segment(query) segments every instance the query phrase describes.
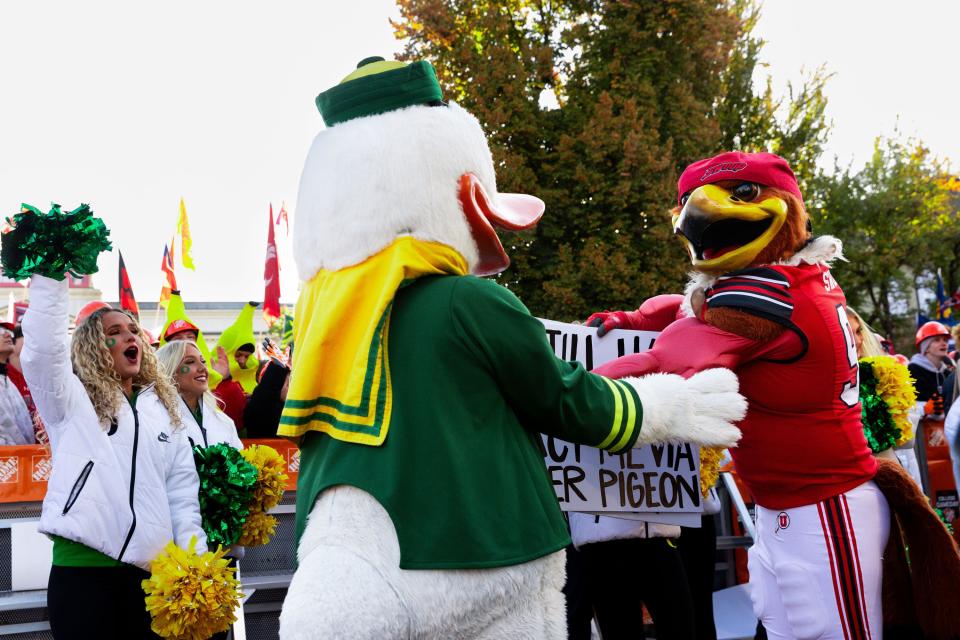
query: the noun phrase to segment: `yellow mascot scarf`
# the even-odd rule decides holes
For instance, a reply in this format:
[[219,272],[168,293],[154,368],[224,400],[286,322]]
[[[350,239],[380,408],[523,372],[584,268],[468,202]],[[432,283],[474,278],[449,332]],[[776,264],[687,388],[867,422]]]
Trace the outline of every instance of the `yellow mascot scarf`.
[[309,430],[321,431],[339,440],[373,446],[381,446],[387,435],[391,417],[392,393],[388,355],[388,335],[390,311],[397,290],[411,280],[428,275],[465,275],[468,267],[460,253],[446,245],[403,236],[361,263],[335,271],[320,270],[302,289],[295,312],[293,372],[277,435],[298,439]]

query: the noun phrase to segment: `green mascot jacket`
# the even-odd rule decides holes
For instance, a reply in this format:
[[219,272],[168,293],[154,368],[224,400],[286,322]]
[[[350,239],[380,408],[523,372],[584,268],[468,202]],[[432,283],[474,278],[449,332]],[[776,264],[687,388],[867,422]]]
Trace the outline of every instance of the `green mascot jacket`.
[[367,491],[387,510],[394,524],[401,551],[401,569],[486,568],[524,563],[561,549],[569,543],[568,531],[543,459],[540,433],[617,452],[632,448],[640,432],[642,410],[636,393],[628,383],[610,380],[586,371],[581,365],[558,360],[549,346],[542,325],[509,290],[491,281],[471,276],[436,276],[417,279],[397,292],[390,317],[389,363],[394,389],[390,432],[381,447],[342,442],[315,430],[304,435],[298,484],[297,535],[299,540],[314,502],[324,489],[344,483]]

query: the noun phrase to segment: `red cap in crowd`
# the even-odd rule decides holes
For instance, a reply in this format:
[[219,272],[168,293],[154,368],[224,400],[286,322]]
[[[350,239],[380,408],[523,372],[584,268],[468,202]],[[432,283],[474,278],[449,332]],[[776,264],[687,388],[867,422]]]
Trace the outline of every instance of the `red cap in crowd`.
[[78,312],[75,319],[75,325],[78,326],[82,324],[87,318],[95,312],[101,309],[113,309],[108,303],[101,301],[93,301],[83,306]]
[[944,324],[934,321],[928,321],[918,329],[916,334],[915,345],[919,348],[921,344],[925,339],[940,336],[950,337],[950,333]]
[[194,325],[188,321],[183,319],[178,319],[171,322],[164,333],[164,339],[167,340],[172,336],[178,333],[186,331],[192,331],[199,334],[199,329]]
[[756,153],[727,152],[693,163],[684,170],[678,181],[678,206],[683,195],[703,185],[728,180],[739,180],[781,189],[796,196],[802,202],[803,198],[794,174],[786,160],[774,154],[764,152]]

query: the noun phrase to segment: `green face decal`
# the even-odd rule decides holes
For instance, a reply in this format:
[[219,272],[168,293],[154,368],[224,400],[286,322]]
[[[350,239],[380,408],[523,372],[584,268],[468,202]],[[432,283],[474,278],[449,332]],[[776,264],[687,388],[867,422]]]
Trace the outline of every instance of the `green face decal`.
[[190,372],[190,367],[187,365],[182,365],[178,371],[182,374],[186,374]]
[[116,339],[112,338],[107,338],[106,341],[106,347],[111,348],[116,345]]

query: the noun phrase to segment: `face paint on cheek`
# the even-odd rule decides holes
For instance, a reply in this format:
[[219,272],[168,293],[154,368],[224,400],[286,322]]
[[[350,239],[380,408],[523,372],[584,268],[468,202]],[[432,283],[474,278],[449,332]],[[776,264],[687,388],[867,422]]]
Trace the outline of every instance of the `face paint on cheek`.
[[186,365],[184,365],[180,367],[179,372],[182,374],[186,374],[190,372],[190,367]]
[[116,340],[113,338],[107,338],[106,341],[106,347],[111,348],[116,345]]

